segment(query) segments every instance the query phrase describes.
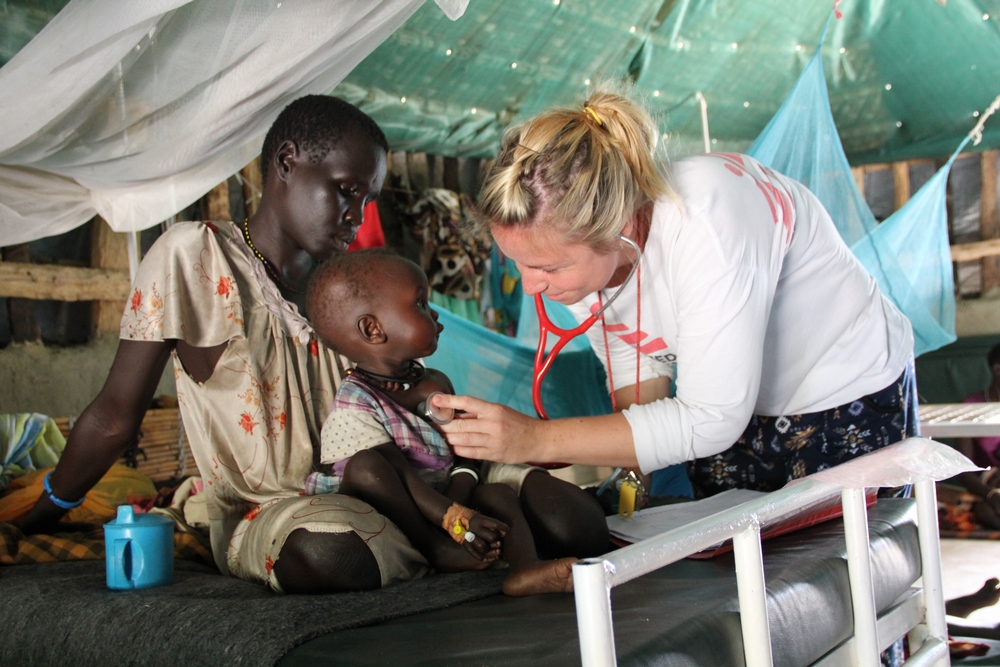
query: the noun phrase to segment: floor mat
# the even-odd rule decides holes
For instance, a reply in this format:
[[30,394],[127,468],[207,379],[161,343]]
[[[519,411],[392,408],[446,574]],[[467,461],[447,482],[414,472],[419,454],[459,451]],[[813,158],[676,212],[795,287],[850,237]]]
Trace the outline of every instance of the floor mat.
[[131,666],[154,667],[191,664],[271,667],[289,650],[303,641],[337,630],[351,628],[484,598],[499,592],[505,571],[438,575],[372,592],[309,596],[275,595],[261,586],[218,575],[214,570],[191,562],[176,561],[173,586],[125,592],[107,590],[103,560],[0,567],[0,624],[7,639],[0,643],[0,665],[43,666],[64,664],[79,667]]

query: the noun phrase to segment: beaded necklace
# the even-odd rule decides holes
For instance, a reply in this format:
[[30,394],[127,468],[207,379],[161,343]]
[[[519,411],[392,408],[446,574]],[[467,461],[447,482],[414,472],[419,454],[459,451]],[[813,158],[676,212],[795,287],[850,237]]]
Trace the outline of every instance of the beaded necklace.
[[286,282],[280,274],[268,260],[257,250],[252,241],[249,231],[248,218],[246,218],[243,227],[243,235],[245,241],[253,253],[264,266],[266,272],[279,286],[291,293],[299,295],[306,293],[302,290],[296,289]]
[[409,390],[420,382],[426,375],[426,368],[415,360],[411,360],[406,371],[401,376],[388,376],[379,374],[356,367],[347,370],[345,375],[355,375],[384,391]]

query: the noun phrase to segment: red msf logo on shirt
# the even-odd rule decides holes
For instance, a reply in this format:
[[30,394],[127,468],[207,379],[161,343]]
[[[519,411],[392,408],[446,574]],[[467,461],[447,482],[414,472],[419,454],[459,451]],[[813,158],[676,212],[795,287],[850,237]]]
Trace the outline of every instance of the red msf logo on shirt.
[[[662,339],[658,337],[643,343],[643,341],[649,337],[649,334],[640,330],[630,331],[628,325],[620,323],[618,324],[606,324],[604,327],[606,332],[615,334],[621,340],[629,346],[638,347],[639,351],[647,355],[652,355],[669,347]],[[596,314],[601,306],[596,303],[591,305],[590,309],[592,314]]]

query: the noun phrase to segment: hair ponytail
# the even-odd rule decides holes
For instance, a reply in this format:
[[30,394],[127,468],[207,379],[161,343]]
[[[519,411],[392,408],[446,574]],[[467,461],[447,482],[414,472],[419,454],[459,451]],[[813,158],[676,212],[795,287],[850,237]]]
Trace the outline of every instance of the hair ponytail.
[[656,124],[645,110],[627,96],[606,86],[599,87],[580,107],[552,109],[505,132],[498,157],[487,171],[478,207],[481,221],[491,226],[523,226],[542,221],[558,224],[567,235],[596,247],[605,246],[614,241],[628,221],[640,208],[672,192],[656,158],[659,132]]

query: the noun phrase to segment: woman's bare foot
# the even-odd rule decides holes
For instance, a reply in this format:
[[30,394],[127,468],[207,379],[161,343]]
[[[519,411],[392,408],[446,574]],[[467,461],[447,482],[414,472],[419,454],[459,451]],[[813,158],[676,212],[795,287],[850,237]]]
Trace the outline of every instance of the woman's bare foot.
[[970,595],[957,598],[946,602],[946,613],[950,615],[965,618],[979,609],[995,605],[1000,599],[1000,579],[992,578],[985,582],[980,590]]
[[560,559],[547,561],[539,561],[525,568],[514,571],[507,577],[502,586],[503,593],[509,596],[526,596],[549,593],[566,593],[573,592],[572,565],[579,560],[573,557],[569,557]]

